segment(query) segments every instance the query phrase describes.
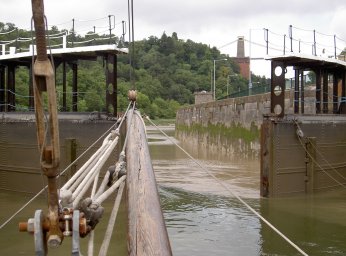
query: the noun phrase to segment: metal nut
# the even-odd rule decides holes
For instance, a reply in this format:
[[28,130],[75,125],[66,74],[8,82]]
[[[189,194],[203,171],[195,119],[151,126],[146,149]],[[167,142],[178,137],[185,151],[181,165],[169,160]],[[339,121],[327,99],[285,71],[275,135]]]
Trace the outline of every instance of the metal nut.
[[28,224],[27,227],[27,231],[33,233],[34,233],[34,218],[30,218],[27,223]]
[[47,243],[50,248],[57,248],[61,243],[61,238],[57,235],[50,235],[48,239]]

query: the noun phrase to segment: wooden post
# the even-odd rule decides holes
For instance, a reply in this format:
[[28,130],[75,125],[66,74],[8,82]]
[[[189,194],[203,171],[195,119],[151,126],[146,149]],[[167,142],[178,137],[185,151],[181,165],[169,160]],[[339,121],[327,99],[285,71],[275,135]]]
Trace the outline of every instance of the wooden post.
[[[68,138],[66,139],[65,139],[66,157],[69,161],[68,160],[68,164],[70,164],[76,160],[77,156],[77,140],[74,138]],[[67,180],[73,176],[77,169],[76,164],[75,164],[71,166],[69,172],[67,176]]]
[[316,152],[316,137],[307,137],[306,148],[306,157],[307,161],[306,168],[306,174],[307,178],[306,183],[306,192],[311,195],[314,191],[315,170]]
[[[161,208],[153,169],[151,161],[143,123],[139,113],[136,111],[131,119],[131,113],[129,114],[127,126],[130,130],[126,148],[127,170],[127,177],[126,181],[127,189],[128,213],[128,255],[172,255],[170,244]],[[132,124],[129,123],[132,118]]]
[[261,178],[260,183],[260,195],[263,197],[270,197],[274,195],[273,186],[273,165],[272,167],[273,157],[272,133],[273,131],[272,126],[272,122],[270,118],[264,117],[263,122],[261,126],[261,149],[260,156],[261,154],[260,169],[260,174]]

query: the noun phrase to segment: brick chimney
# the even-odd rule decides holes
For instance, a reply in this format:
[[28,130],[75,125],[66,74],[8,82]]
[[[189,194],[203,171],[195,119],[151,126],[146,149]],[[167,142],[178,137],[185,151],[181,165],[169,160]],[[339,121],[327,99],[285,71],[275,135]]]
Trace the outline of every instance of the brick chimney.
[[244,36],[240,36],[238,37],[237,48],[237,58],[244,58],[245,56],[244,38]]

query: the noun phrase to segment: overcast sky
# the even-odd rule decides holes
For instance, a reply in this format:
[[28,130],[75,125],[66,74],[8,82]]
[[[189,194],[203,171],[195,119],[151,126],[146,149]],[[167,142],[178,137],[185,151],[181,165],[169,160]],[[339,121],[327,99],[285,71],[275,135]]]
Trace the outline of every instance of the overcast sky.
[[[333,34],[337,34],[337,45],[338,51],[346,47],[346,0],[293,0],[289,1],[265,0],[134,0],[135,40],[146,38],[152,35],[160,37],[164,31],[169,35],[176,31],[180,39],[190,39],[196,42],[201,42],[218,48],[236,40],[238,36],[245,36],[245,39],[249,40],[251,28],[251,40],[257,44],[265,45],[263,28],[269,29],[269,38],[270,46],[269,55],[282,55],[284,33],[288,35],[288,26],[293,24],[293,37],[306,43],[301,43],[301,48],[311,53],[311,42],[313,42],[313,30],[317,31],[315,40],[319,43],[317,53],[321,52],[326,47],[328,55],[334,54],[333,46],[334,42]],[[93,22],[84,22],[84,20],[92,20],[104,17],[110,14],[115,15],[116,23],[127,20],[127,0],[45,0],[45,12],[48,19],[49,25],[64,24],[58,25],[59,29],[72,27],[72,18],[76,19],[76,28],[91,30],[94,25],[98,27],[107,26],[107,19]],[[22,28],[29,28],[31,16],[31,0],[0,0],[1,7],[0,16],[0,21],[13,23]],[[269,63],[262,61],[252,61],[252,70],[255,74],[269,76]],[[265,48],[252,44],[251,51],[251,57],[264,57],[266,53]],[[220,48],[221,52],[232,56],[236,54],[236,43]],[[294,45],[294,51],[298,51],[298,41]],[[249,55],[249,45],[246,44],[246,55]],[[120,23],[117,27],[120,35],[121,29]],[[288,38],[286,44],[290,47]],[[105,29],[100,27],[99,31]]]

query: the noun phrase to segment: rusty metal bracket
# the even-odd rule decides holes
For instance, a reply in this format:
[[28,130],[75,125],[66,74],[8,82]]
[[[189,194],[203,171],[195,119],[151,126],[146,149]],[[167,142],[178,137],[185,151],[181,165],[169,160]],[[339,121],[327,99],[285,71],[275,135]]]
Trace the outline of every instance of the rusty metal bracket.
[[[44,14],[44,9],[43,0],[32,0],[32,6],[33,18],[35,29],[37,48],[37,57],[33,66],[33,81],[35,104],[35,111],[37,130],[37,137],[39,148],[41,152],[41,169],[48,179],[48,201],[49,207],[47,217],[50,223],[49,227],[47,244],[51,247],[55,247],[59,246],[62,240],[63,236],[59,226],[59,206],[57,190],[57,182],[58,168],[60,160],[59,132],[58,123],[56,97],[54,70],[47,54],[46,43],[46,24]],[[49,127],[49,138],[47,135],[48,127],[46,127],[45,118],[43,92],[47,92],[49,119],[48,125]]]

